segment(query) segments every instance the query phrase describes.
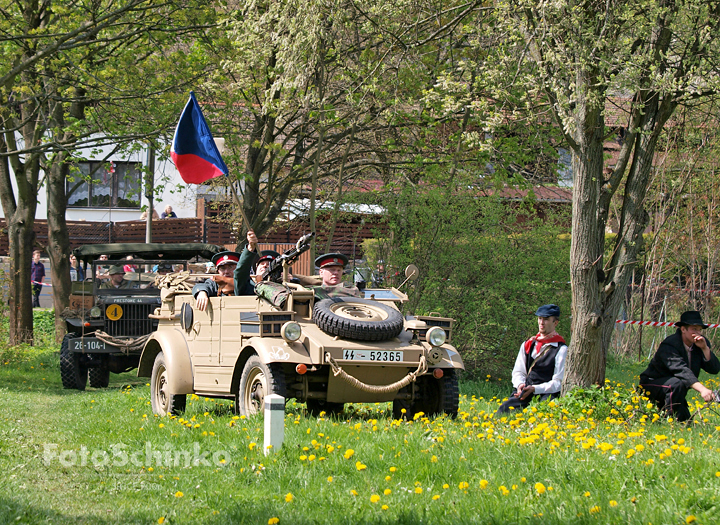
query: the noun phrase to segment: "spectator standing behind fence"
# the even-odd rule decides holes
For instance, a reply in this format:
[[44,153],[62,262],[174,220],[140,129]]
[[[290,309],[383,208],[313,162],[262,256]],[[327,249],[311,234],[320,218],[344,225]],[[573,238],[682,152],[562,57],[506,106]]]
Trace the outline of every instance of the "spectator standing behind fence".
[[674,417],[679,421],[688,421],[691,417],[686,397],[690,388],[696,390],[707,403],[713,400],[713,392],[701,383],[698,378],[701,369],[710,374],[718,374],[720,370],[720,362],[710,349],[710,341],[702,335],[701,331],[709,326],[703,322],[700,312],[694,311],[687,311],[682,313],[678,322],[676,333],[663,340],[646,370],[640,374],[640,385],[659,409]]
[[528,406],[533,397],[537,396],[542,400],[558,397],[561,389],[567,351],[567,346],[563,338],[556,331],[560,315],[560,308],[553,304],[540,306],[535,313],[537,317],[539,332],[521,345],[512,373],[512,381],[515,392],[497,409],[496,416],[506,413],[512,410],[521,410]]
[[32,258],[31,271],[32,293],[32,304],[33,308],[40,307],[39,298],[42,288],[42,284],[45,277],[45,271],[44,264],[40,262],[41,252],[38,250],[34,250]]
[[[152,212],[152,219],[155,220],[160,219],[160,217],[155,209],[153,209]],[[146,220],[147,218],[147,210],[145,211],[143,211],[140,217],[140,220]]]
[[167,206],[166,206],[164,211],[161,215],[161,219],[176,218],[177,218],[177,216],[170,205],[169,205]]
[[70,277],[71,281],[84,281],[84,272],[77,259],[74,254],[70,254],[69,258],[70,266]]

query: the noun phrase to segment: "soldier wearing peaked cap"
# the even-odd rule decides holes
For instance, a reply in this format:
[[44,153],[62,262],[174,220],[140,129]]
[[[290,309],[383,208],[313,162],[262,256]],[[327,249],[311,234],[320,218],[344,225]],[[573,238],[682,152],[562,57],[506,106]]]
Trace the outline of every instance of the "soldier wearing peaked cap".
[[213,256],[212,261],[218,269],[218,276],[197,284],[193,288],[192,293],[196,300],[196,305],[199,310],[204,311],[207,307],[210,297],[216,297],[226,295],[234,295],[234,286],[231,282],[234,271],[240,258],[240,254],[230,251],[218,252]]
[[698,378],[701,369],[711,374],[718,374],[720,370],[720,362],[710,349],[710,341],[702,335],[702,330],[708,327],[703,321],[700,313],[696,311],[687,311],[681,314],[679,321],[674,324],[678,327],[676,333],[663,340],[646,370],[640,374],[640,385],[660,410],[664,410],[668,415],[672,415],[679,421],[688,421],[691,416],[686,398],[689,389],[695,389],[707,403],[713,400],[713,392],[702,384]]
[[560,308],[552,303],[539,307],[535,313],[537,317],[539,332],[521,345],[512,373],[512,381],[515,391],[497,410],[496,415],[500,415],[513,410],[521,410],[528,406],[531,400],[536,396],[543,400],[554,398],[559,396],[563,379],[567,346],[563,338],[556,331],[560,316]]
[[345,296],[361,297],[361,291],[356,287],[342,283],[342,276],[344,268],[348,262],[348,258],[344,255],[340,253],[327,253],[316,258],[315,264],[319,269],[319,274],[322,281],[322,285],[313,287],[317,299],[324,299],[332,297]]
[[[264,250],[258,255],[257,249],[258,241],[256,234],[253,230],[249,230],[246,235],[247,245],[243,250],[237,266],[234,271],[235,291],[235,295],[255,295],[255,286],[258,281],[261,280],[271,261],[275,259],[279,254],[272,250]],[[255,273],[251,278],[251,273],[254,267]]]

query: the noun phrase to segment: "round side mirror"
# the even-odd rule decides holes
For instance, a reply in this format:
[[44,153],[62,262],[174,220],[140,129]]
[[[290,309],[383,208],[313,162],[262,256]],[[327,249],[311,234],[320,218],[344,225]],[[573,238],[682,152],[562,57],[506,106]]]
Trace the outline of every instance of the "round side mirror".
[[406,267],[405,271],[405,275],[408,280],[412,280],[412,281],[416,280],[419,276],[419,271],[416,265],[412,264],[411,264]]

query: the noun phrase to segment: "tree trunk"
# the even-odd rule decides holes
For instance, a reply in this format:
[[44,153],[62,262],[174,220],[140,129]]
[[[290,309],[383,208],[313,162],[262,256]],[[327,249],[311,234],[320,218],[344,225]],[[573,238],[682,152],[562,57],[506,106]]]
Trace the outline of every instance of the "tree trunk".
[[598,130],[588,143],[581,145],[579,154],[575,153],[573,157],[574,184],[573,188],[571,253],[570,262],[572,293],[572,340],[569,347],[563,384],[563,394],[577,386],[586,387],[593,384],[600,384],[604,381],[606,358],[600,335],[601,324],[603,320],[599,274],[602,268],[604,241],[604,223],[598,215],[598,200],[603,172],[602,118],[599,118]]
[[54,161],[50,167],[47,179],[47,195],[48,253],[51,265],[51,280],[53,284],[53,300],[55,315],[55,327],[56,341],[60,343],[66,331],[65,321],[59,316],[69,304],[69,296],[71,291],[70,268],[69,258],[70,250],[70,242],[66,219],[67,198],[65,188],[65,183],[69,168],[65,161],[67,155],[60,153],[55,156]]

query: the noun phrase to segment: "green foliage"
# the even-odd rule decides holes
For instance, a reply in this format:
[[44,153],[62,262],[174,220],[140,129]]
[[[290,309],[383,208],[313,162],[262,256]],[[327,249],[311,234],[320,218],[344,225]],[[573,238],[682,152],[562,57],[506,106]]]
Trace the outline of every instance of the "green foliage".
[[405,310],[417,314],[439,313],[456,320],[452,343],[460,349],[468,368],[482,375],[506,369],[513,361],[522,340],[537,332],[536,318],[532,315],[540,304],[555,303],[561,306],[562,313],[560,331],[569,339],[568,321],[570,306],[568,266],[569,242],[557,236],[563,229],[553,223],[563,221],[563,216],[551,214],[545,222],[535,219],[532,203],[523,204],[516,208],[496,198],[480,197],[474,192],[448,194],[444,189],[404,187],[386,195],[385,203],[389,225],[388,236],[369,246],[369,262],[373,268],[381,258],[385,263],[387,276],[395,286],[400,284],[405,266],[411,263],[418,265],[420,276],[407,291],[410,298]]

